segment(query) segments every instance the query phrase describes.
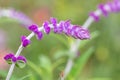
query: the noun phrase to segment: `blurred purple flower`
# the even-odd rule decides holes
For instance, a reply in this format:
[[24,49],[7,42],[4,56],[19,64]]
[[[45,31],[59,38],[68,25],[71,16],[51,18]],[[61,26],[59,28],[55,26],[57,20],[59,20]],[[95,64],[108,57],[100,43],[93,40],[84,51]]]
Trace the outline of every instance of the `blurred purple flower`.
[[[108,13],[112,12],[116,12],[114,13],[119,12],[120,12],[120,1],[118,0],[113,0],[113,2],[109,2],[106,4],[100,4],[98,5],[98,9],[101,10],[101,11],[104,16],[108,16]],[[97,21],[99,20],[99,16],[94,12],[91,12],[90,14],[91,18],[92,16],[94,20]]]
[[4,17],[3,16],[11,18],[16,20],[22,24],[23,24],[27,29],[29,25],[33,24],[33,21],[23,13],[15,10],[16,9],[9,8],[11,9],[0,9],[0,17]]
[[25,64],[26,62],[26,58],[23,56],[21,56],[15,57],[13,53],[10,53],[6,55],[5,56],[4,58],[6,61],[11,59],[13,63],[14,62],[15,63],[20,60],[24,61]]

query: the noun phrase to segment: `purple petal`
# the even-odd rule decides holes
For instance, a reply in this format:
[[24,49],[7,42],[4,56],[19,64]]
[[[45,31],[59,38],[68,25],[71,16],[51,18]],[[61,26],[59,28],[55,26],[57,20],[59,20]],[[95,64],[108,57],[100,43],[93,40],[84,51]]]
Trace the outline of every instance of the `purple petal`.
[[28,45],[32,42],[30,40],[26,39],[23,41],[23,47],[29,46]]
[[23,42],[26,38],[26,36],[21,36],[21,41]]
[[24,47],[28,46],[31,42],[30,40],[25,37],[27,36],[22,36],[21,38],[23,48]]
[[70,26],[71,22],[71,20],[66,20],[64,23],[64,27],[66,28]]
[[110,5],[111,12],[117,12],[118,10],[118,8],[116,4],[114,3],[108,3],[109,7]]
[[97,16],[93,11],[92,13],[91,11],[90,16],[94,18],[93,19],[97,22],[99,21],[99,16]]
[[82,40],[85,39],[89,39],[90,37],[89,31],[85,29],[81,28],[81,30],[80,28],[77,34],[78,38]]
[[25,62],[26,64],[26,58],[23,56],[18,56],[17,59],[17,61],[21,60]]
[[43,36],[43,34],[40,30],[39,33],[37,35],[38,40],[41,40]]
[[49,27],[49,23],[50,22],[46,21],[43,23],[43,27]]
[[14,62],[14,64],[17,60],[17,59],[14,55],[12,58],[12,62]]
[[108,16],[108,13],[105,9],[103,4],[99,4],[98,8],[101,10],[104,16]]
[[10,59],[15,55],[12,53],[8,53],[10,54],[5,55],[4,59],[6,60]]
[[38,26],[34,24],[30,26],[29,25],[29,30],[30,30],[34,32],[34,30],[38,29]]
[[46,27],[45,30],[46,34],[49,34],[51,29],[50,27]]
[[52,17],[51,19],[50,17],[50,20],[54,27],[58,26],[57,25],[57,19]]
[[49,23],[48,21],[47,21],[43,23],[43,26],[46,34],[49,34],[51,29],[50,30]]

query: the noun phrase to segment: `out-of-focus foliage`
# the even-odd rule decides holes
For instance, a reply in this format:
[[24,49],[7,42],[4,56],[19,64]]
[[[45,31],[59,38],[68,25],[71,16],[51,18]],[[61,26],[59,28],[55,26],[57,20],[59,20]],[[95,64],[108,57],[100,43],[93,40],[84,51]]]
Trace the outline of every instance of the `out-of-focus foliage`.
[[[80,55],[77,55],[76,59],[74,61],[74,65],[70,73],[66,79],[67,80],[120,80],[120,27],[120,13],[115,13],[117,14],[111,14],[107,17],[106,18],[102,16],[100,21],[96,23],[96,22],[93,23],[90,28],[89,28],[92,35],[92,37],[90,40],[82,41],[79,49]],[[65,70],[64,69],[66,65],[67,61],[67,60],[70,56],[68,51],[70,47],[71,42],[75,41],[74,39],[66,36],[52,33],[49,34],[51,35],[45,35],[43,39],[40,41],[36,40],[36,37],[32,38],[32,44],[26,48],[22,51],[22,55],[25,55],[28,60],[27,65],[26,67],[22,69],[16,68],[14,70],[13,75],[11,80],[58,80],[60,77],[60,73]],[[42,25],[42,22],[49,19],[51,16],[55,17],[59,20],[71,19],[72,23],[75,24],[82,25],[85,21],[87,18],[90,11],[94,11],[97,7],[97,6],[100,2],[104,3],[110,0],[23,0],[0,0],[0,7],[3,8],[7,8],[11,7],[19,11],[23,12],[30,17],[33,21],[39,25]],[[1,17],[3,18],[0,18],[0,30],[2,30],[6,33],[8,40],[8,42],[6,48],[11,51],[15,53],[17,50],[20,44],[20,36],[23,35],[28,35],[30,32],[21,25],[16,21],[5,17]],[[7,74],[8,68],[4,68],[6,69],[0,70],[0,80],[2,79],[4,80]],[[1,52],[0,50],[0,54],[4,54]]]

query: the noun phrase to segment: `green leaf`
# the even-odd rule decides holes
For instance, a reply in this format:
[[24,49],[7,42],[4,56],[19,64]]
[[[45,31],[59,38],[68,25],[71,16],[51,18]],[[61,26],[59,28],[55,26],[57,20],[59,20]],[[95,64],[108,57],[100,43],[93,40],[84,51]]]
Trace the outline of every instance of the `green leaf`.
[[78,77],[78,76],[81,72],[88,60],[92,54],[94,50],[93,46],[92,48],[90,48],[84,53],[79,57],[75,63],[75,64],[72,69],[69,76],[68,75],[69,80],[77,80],[74,78]]
[[39,60],[40,62],[40,66],[46,70],[47,72],[51,72],[52,68],[51,70],[52,64],[50,60],[47,56],[41,55],[40,55]]
[[68,41],[67,37],[66,40],[63,36],[56,34],[51,34],[51,36],[56,38],[57,39],[68,48],[69,48],[69,43],[66,42],[68,42],[67,39]]
[[58,51],[53,55],[54,60],[55,59],[56,60],[60,58],[68,55],[69,54],[68,51],[62,50]]
[[27,59],[28,66],[30,66],[38,75],[42,75],[43,73],[41,68],[37,65],[36,65],[32,62],[28,60]]
[[33,75],[31,74],[27,74],[29,75],[26,75],[19,79],[17,80],[27,80],[25,79],[29,77]]
[[90,80],[113,80],[110,78],[103,78],[99,77],[101,78],[97,78],[87,79]]
[[9,59],[5,61],[9,64],[13,64],[12,63],[11,59]]
[[26,65],[26,63],[22,60],[18,60],[15,65],[20,68],[24,68]]

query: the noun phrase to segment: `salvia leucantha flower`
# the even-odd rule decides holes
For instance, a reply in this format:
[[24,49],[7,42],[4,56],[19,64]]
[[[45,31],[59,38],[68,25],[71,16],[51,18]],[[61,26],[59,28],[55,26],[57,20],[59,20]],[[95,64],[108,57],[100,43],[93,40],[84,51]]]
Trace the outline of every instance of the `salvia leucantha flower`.
[[23,47],[27,47],[31,42],[30,40],[25,37],[27,36],[21,36],[22,45]]
[[[45,21],[43,24],[44,32],[47,34],[49,34],[52,29],[54,33],[58,34],[62,34],[63,33],[67,35],[68,36],[75,37],[73,38],[84,40],[85,39],[89,39],[90,37],[89,31],[88,30],[83,28],[80,26],[71,24],[71,21],[69,20],[64,21],[60,21],[59,24],[56,18],[50,18],[50,23],[49,21]],[[43,35],[42,31],[39,31],[39,29],[37,25],[33,24],[34,25],[29,26],[29,30],[33,32],[37,35],[38,39],[41,40],[43,36]]]
[[9,63],[7,64],[17,63],[15,62],[22,61],[24,63],[26,63],[26,58],[24,56],[20,56],[16,57],[13,53],[8,53],[10,54],[5,55],[4,59]]
[[41,40],[43,36],[43,35],[42,31],[39,31],[38,26],[34,24],[30,26],[29,25],[29,30],[30,30],[36,34],[38,40]]
[[[112,12],[113,13],[115,13],[120,12],[120,1],[118,0],[113,0],[113,2],[109,2],[106,4],[100,4],[99,3],[98,8],[104,16],[108,16],[108,14]],[[94,12],[92,12],[89,14],[92,18],[93,16],[93,18],[95,21],[99,21],[99,16]]]

